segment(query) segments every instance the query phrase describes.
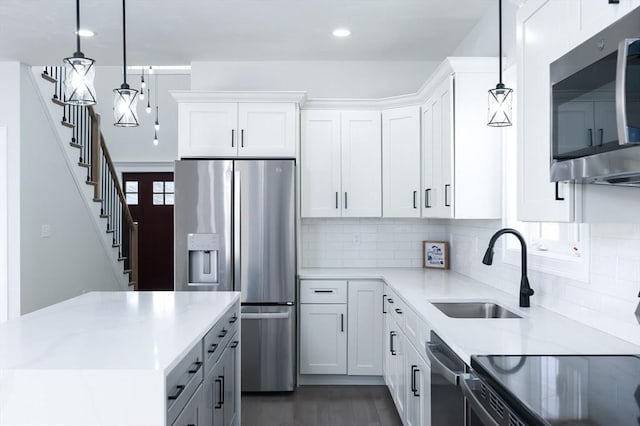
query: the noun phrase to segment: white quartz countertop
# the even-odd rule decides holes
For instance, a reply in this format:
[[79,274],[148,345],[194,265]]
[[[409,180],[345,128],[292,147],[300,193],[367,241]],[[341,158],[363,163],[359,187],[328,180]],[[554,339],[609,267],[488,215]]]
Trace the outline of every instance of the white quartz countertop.
[[[414,268],[357,269],[348,268],[332,269],[313,268],[299,270],[300,279],[382,279],[466,362],[470,362],[471,355],[506,354],[640,354],[640,347],[616,337],[535,305],[535,294],[531,299],[532,308],[518,308],[518,298],[455,272]],[[429,302],[453,302],[466,300],[493,301],[520,315],[522,319],[457,319],[448,317]]]
[[112,369],[117,370],[159,370],[168,373],[205,333],[216,323],[232,304],[239,300],[239,293],[233,292],[91,292],[45,308],[0,325],[0,370],[68,370]]

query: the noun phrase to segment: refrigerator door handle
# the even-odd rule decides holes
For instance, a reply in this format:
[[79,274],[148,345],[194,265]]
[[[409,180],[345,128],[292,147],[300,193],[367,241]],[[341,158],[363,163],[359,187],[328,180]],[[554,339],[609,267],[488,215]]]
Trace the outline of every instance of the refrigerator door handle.
[[276,319],[289,319],[289,311],[284,312],[270,313],[241,313],[241,319],[246,320],[253,320]]
[[233,231],[234,239],[233,243],[234,259],[234,291],[241,291],[242,286],[241,285],[241,175],[240,171],[234,171],[234,178],[233,182],[234,188],[234,194],[233,198],[234,202],[233,209],[233,223],[234,233]]

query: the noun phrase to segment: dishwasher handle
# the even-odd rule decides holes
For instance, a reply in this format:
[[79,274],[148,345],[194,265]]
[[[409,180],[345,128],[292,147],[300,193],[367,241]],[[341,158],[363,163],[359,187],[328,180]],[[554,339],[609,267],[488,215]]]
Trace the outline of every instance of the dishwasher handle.
[[476,396],[472,391],[471,386],[480,384],[480,380],[472,374],[466,374],[460,377],[460,387],[472,411],[481,421],[484,426],[500,426],[500,424],[496,421],[482,404],[478,400]]
[[459,384],[461,373],[450,370],[438,357],[435,352],[441,353],[443,352],[438,350],[439,345],[431,342],[427,342],[425,346],[427,356],[431,363],[431,371],[439,374],[444,377],[446,381],[453,385],[458,386]]

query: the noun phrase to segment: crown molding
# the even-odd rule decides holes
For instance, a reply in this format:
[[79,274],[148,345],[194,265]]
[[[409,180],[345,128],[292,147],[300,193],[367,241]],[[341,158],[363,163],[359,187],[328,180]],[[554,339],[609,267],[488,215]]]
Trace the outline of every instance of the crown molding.
[[185,102],[196,103],[219,102],[285,102],[296,103],[301,106],[305,104],[307,97],[306,92],[298,91],[242,91],[238,92],[228,91],[200,91],[174,90],[169,92],[178,103]]

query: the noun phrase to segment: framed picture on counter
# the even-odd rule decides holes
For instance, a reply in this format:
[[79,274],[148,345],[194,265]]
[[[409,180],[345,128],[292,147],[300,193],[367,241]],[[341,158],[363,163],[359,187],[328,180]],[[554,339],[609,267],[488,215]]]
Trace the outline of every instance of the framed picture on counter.
[[448,242],[442,241],[423,241],[423,267],[428,268],[449,269],[449,247]]

